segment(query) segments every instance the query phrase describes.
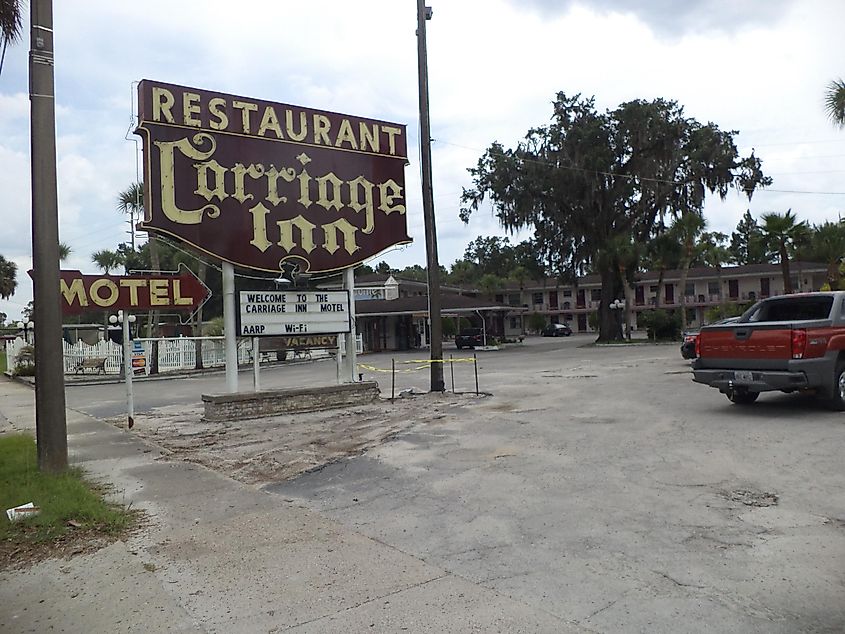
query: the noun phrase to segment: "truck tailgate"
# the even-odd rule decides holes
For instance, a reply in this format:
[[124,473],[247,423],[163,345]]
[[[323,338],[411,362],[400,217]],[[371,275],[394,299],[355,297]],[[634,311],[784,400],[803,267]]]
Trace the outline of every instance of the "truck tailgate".
[[700,333],[700,358],[710,360],[742,360],[747,359],[788,362],[792,354],[792,333],[790,324],[776,323],[761,323],[757,324],[738,324],[712,327],[703,329]]

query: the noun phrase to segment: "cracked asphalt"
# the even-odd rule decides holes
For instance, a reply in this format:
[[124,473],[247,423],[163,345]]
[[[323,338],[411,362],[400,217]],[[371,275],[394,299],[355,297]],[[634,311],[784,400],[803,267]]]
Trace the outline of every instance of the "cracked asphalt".
[[827,411],[811,398],[779,394],[765,395],[748,409],[731,404],[716,391],[693,383],[676,346],[586,347],[578,337],[562,342],[529,341],[526,348],[479,354],[481,381],[494,395],[435,422],[403,431],[390,442],[289,481],[265,487],[380,541],[485,587],[596,632],[843,632],[845,625],[845,495],[842,459],[845,448],[845,415]]
[[[249,482],[289,503],[299,505],[472,584],[507,597],[533,610],[593,632],[843,632],[845,628],[845,497],[842,457],[845,451],[845,414],[828,411],[810,397],[766,393],[751,407],[734,406],[715,390],[692,383],[688,362],[681,359],[677,345],[591,346],[587,337],[556,340],[528,339],[522,346],[478,354],[480,388],[491,395],[475,399],[430,395],[409,397],[388,433],[371,442],[284,480],[277,471],[255,469]],[[93,390],[114,390],[114,385],[68,389],[69,405],[97,410]],[[334,375],[329,363],[296,367],[296,380],[321,380]],[[427,388],[427,372],[398,374],[395,391]],[[190,400],[168,402],[160,389],[153,404],[136,399],[136,408],[151,415]],[[418,355],[368,355],[360,360],[372,367],[385,368]],[[457,389],[473,391],[472,364],[455,364]],[[294,374],[283,368],[263,375],[262,386],[282,385]],[[244,452],[235,429],[221,435],[216,450],[225,452],[227,442]],[[389,375],[367,371],[364,377],[378,379],[384,396],[391,394]],[[277,425],[296,433],[288,420]],[[320,434],[311,421],[308,434]],[[217,466],[226,474],[225,458]]]

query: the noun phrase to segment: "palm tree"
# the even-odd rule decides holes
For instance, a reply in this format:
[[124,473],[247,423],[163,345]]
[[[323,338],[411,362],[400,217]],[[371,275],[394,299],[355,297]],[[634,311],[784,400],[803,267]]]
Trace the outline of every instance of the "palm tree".
[[664,229],[645,245],[645,265],[648,270],[658,271],[657,293],[655,300],[655,307],[659,307],[662,302],[665,274],[668,269],[680,268],[681,246],[677,240]]
[[812,234],[806,250],[802,250],[801,256],[812,261],[824,262],[828,266],[827,281],[832,290],[838,290],[840,283],[840,265],[845,256],[845,222],[826,222],[821,225],[813,226]]
[[59,260],[60,262],[64,262],[68,258],[72,252],[72,248],[68,245],[66,243],[60,242],[58,246]]
[[92,254],[92,261],[108,275],[112,270],[118,267],[123,263],[122,258],[116,251],[101,250]]
[[[132,232],[132,249],[135,250],[135,239],[134,235],[135,219],[144,213],[143,184],[135,182],[118,194],[117,203],[117,211],[130,214],[130,220]],[[154,235],[150,233],[148,239],[150,262],[153,270],[160,271],[161,267],[158,243]],[[152,337],[154,328],[158,321],[158,311],[151,311],[148,316],[147,325],[147,338]]]
[[7,259],[0,255],[0,298],[5,299],[9,299],[15,292],[17,285],[16,275],[17,273],[17,265],[12,261]]
[[689,212],[683,214],[674,221],[670,229],[671,233],[681,245],[681,259],[680,300],[682,331],[687,330],[686,297],[686,285],[689,269],[693,261],[699,257],[702,249],[697,241],[706,226],[706,219],[697,212]]
[[16,42],[20,38],[22,27],[22,4],[21,0],[0,0],[0,72],[1,74],[6,50],[8,44]]
[[135,238],[135,228],[136,218],[143,213],[143,187],[141,183],[135,182],[130,185],[127,189],[118,194],[117,203],[117,209],[122,213],[130,215],[130,222],[131,242],[133,251],[136,247]]
[[835,125],[841,126],[845,126],[845,80],[840,78],[831,82],[828,86],[825,96],[825,108],[829,117]]
[[789,210],[783,215],[774,212],[763,214],[761,218],[763,222],[762,230],[768,249],[773,253],[777,254],[781,267],[785,294],[793,293],[793,289],[790,274],[790,258],[797,247],[806,242],[809,235],[807,224],[803,222],[796,222],[796,216]]
[[701,235],[701,247],[702,251],[701,255],[706,265],[717,269],[717,274],[720,304],[720,318],[725,317],[725,295],[722,289],[722,265],[731,261],[733,256],[730,251],[725,245],[728,238],[726,234],[719,232],[706,232]]

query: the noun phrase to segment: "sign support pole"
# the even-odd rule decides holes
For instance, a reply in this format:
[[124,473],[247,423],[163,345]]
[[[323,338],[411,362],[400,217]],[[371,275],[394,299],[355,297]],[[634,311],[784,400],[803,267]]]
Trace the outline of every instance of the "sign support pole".
[[222,268],[224,335],[225,364],[226,372],[226,387],[229,393],[238,393],[238,370],[237,341],[235,308],[234,267],[230,262],[222,261]]
[[357,335],[356,331],[355,316],[354,271],[353,266],[344,270],[344,286],[349,292],[349,308],[350,330],[345,336],[346,352],[345,358],[346,366],[345,376],[346,382],[355,382],[356,378],[357,357],[356,344]]
[[254,391],[256,392],[260,391],[260,346],[258,337],[253,337],[252,340],[253,368],[253,373]]
[[341,342],[340,336],[338,336],[337,343],[336,366],[337,382],[339,385],[344,383],[343,378],[343,368],[344,364],[342,350],[341,352],[340,340]]
[[122,318],[123,361],[127,396],[127,425],[130,430],[134,425],[134,404],[133,381],[132,352],[131,346],[129,325],[130,321],[128,312],[124,312]]

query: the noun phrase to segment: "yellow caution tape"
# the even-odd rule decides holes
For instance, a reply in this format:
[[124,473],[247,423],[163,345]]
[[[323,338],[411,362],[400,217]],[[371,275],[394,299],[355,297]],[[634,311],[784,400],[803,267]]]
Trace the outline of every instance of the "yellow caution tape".
[[400,363],[407,364],[415,363],[420,364],[418,367],[405,369],[385,369],[359,363],[357,364],[359,368],[375,372],[392,373],[390,372],[402,373],[406,373],[429,369],[432,363],[445,363],[468,362],[475,362],[475,358],[458,358],[454,359],[450,359],[434,360],[430,359],[401,361]]
[[358,364],[358,367],[364,369],[374,372],[393,373],[391,372],[402,373],[406,373],[415,372],[419,370],[425,370],[431,367],[428,365],[420,366],[415,368],[403,369],[397,369],[395,370],[379,368],[363,364]]
[[401,361],[401,363],[424,363],[428,364],[433,363],[442,363],[475,362],[475,358],[455,358],[453,359],[433,359],[413,360]]

